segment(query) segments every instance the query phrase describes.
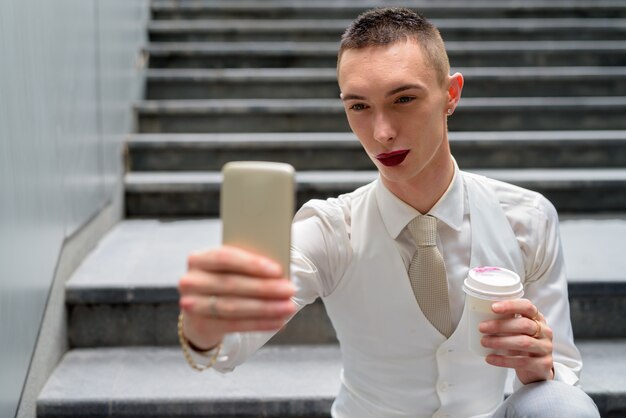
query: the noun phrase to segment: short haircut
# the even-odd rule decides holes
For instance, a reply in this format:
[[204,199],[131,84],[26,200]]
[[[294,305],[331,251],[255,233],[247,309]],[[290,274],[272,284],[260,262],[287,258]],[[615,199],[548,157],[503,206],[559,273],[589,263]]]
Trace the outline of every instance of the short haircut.
[[343,52],[350,49],[358,49],[373,46],[382,46],[391,44],[401,40],[413,39],[417,41],[425,55],[427,63],[435,70],[438,80],[442,86],[450,71],[449,60],[445,48],[444,42],[437,28],[419,13],[406,8],[377,8],[362,13],[346,30],[342,36],[338,56],[337,67],[339,65]]

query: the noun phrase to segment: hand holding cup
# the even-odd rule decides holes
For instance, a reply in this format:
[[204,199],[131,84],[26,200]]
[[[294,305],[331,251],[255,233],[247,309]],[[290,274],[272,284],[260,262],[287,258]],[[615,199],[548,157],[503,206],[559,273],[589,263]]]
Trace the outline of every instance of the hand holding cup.
[[519,380],[525,384],[554,378],[552,354],[552,333],[543,316],[532,302],[523,298],[523,288],[520,278],[515,272],[497,267],[480,267],[471,270],[463,286],[466,296],[470,334],[470,350],[478,355],[485,356],[488,363],[497,366],[515,369]]

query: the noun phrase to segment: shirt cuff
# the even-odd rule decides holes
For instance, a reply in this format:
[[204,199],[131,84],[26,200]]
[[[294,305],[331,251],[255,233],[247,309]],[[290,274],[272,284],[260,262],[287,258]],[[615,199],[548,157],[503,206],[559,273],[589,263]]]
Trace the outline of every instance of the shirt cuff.
[[557,362],[553,362],[554,372],[554,380],[562,382],[572,386],[578,386],[579,382],[579,378],[578,375],[565,365]]
[[[234,360],[235,360],[240,344],[240,334],[236,333],[231,333],[224,336],[221,347],[218,354],[217,359],[212,368],[219,372],[224,373],[234,370],[235,366]],[[207,364],[207,355],[210,357],[214,352],[212,351],[203,356],[193,350],[189,350],[194,361],[199,364]]]

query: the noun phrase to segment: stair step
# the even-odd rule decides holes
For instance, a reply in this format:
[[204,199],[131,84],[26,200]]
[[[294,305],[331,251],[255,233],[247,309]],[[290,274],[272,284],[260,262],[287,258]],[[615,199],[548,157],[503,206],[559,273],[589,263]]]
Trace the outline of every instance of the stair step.
[[[43,389],[37,401],[37,417],[44,418],[90,416],[90,417],[133,416],[170,417],[283,417],[329,417],[330,407],[340,387],[341,356],[338,346],[263,347],[246,363],[225,376],[215,372],[197,373],[187,366],[178,348],[139,348],[83,349],[68,352]],[[578,342],[585,366],[580,380],[582,388],[592,397],[604,417],[616,417],[626,415],[626,364],[623,360],[626,344],[624,340]]]
[[[283,41],[288,39],[292,41],[338,41],[345,30],[351,23],[351,19],[272,19],[215,19],[205,20],[194,19],[190,20],[158,20],[148,23],[149,39],[154,42],[211,41]],[[622,40],[626,38],[626,19],[556,18],[510,19],[494,18],[490,19],[480,18],[472,19],[458,18],[456,19],[433,19],[432,23],[439,29],[445,41],[465,41],[474,40],[487,41],[524,40]]]
[[[336,68],[247,69],[237,68],[233,69],[152,69],[147,71],[147,87],[146,98],[150,100],[177,99],[295,98],[338,98],[340,92],[337,83]],[[582,96],[626,96],[626,67],[466,67],[452,70],[461,72],[465,79],[463,97],[516,97],[541,96],[545,97]]]
[[[127,143],[129,150],[129,169],[133,171],[218,171],[227,161],[240,160],[279,161],[290,163],[298,170],[372,170],[374,166],[352,133],[300,133],[211,134],[147,134],[131,135]],[[626,167],[626,131],[504,131],[500,132],[453,132],[449,133],[452,150],[459,165],[465,168],[540,168]]]
[[[71,347],[125,346],[136,345],[172,345],[177,343],[176,322],[179,310],[176,284],[184,274],[188,254],[199,249],[217,247],[221,241],[221,222],[217,219],[160,222],[156,220],[127,220],[120,223],[105,237],[77,270],[67,284],[66,299],[69,315],[69,334]],[[626,260],[622,253],[626,240],[626,214],[618,214],[611,217],[585,216],[562,217],[561,226],[562,243],[568,275],[571,316],[576,338],[626,338],[626,322],[613,320],[626,314]],[[336,341],[334,331],[320,300],[305,308],[278,334],[272,339],[271,344],[323,344]]]
[[235,69],[149,69],[146,74],[146,98],[150,100],[161,99],[219,99],[242,98],[339,98],[339,92],[335,69],[329,68],[301,68],[281,69],[277,68],[259,69],[233,68]]
[[[260,132],[340,132],[349,130],[342,102],[338,99],[215,99],[201,100],[142,101],[135,106],[138,118],[138,128],[141,133],[181,133]],[[447,124],[451,131],[468,131],[487,130],[496,131],[519,130],[615,130],[626,129],[626,97],[579,97],[552,98],[523,97],[519,98],[465,98]]]
[[[612,169],[499,169],[471,170],[477,173],[534,190],[543,194],[551,200],[559,211],[585,213],[626,211],[626,168]],[[144,172],[146,173],[128,173],[125,178],[127,217],[146,217],[217,216],[219,209],[219,190],[222,176],[216,172]],[[377,171],[309,171],[297,173],[297,202],[298,206],[313,198],[324,198],[349,192],[377,178]]]
[[[330,0],[304,1],[204,0],[189,2],[166,0],[156,0],[152,2],[153,19],[266,19],[289,18],[326,19],[330,18],[353,19],[359,14],[368,9],[380,6],[380,2],[375,0],[365,1],[334,1]],[[575,1],[567,0],[552,0],[548,2],[538,0],[512,1],[512,0],[497,2],[487,0],[469,2],[458,0],[439,2],[425,0],[411,1],[411,7],[419,11],[429,18],[453,17],[464,18],[480,17],[485,18],[519,18],[540,17],[545,18],[584,17],[609,18],[626,17],[626,9],[623,2],[618,0]],[[385,6],[393,6],[406,7],[407,1],[387,0]]]
[[178,348],[120,348],[101,350],[84,349],[69,351],[45,386],[37,401],[37,416],[41,418],[90,416],[95,417],[147,416],[154,417],[236,417],[240,418],[265,417],[328,417],[331,404],[339,389],[340,354],[337,346],[322,347],[279,347],[263,348],[245,364],[226,376],[210,371],[201,374],[189,368]]
[[[336,65],[338,42],[165,42],[149,44],[144,50],[150,55],[150,67],[155,68],[239,68],[258,67],[262,68],[291,67],[314,67],[329,68]],[[480,67],[541,66],[624,66],[626,62],[626,42],[622,40],[605,41],[470,41],[466,42],[454,41],[445,44],[452,65],[461,67],[470,66]]]

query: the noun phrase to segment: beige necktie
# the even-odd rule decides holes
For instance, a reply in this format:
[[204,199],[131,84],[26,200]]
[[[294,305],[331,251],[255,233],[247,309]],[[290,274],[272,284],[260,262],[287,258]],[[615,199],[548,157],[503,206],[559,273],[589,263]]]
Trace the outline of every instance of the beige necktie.
[[448,293],[447,276],[443,258],[436,245],[437,237],[437,219],[429,215],[419,215],[407,225],[417,245],[417,250],[411,262],[409,269],[409,278],[414,295],[424,315],[439,332],[447,337],[451,335],[453,331]]

